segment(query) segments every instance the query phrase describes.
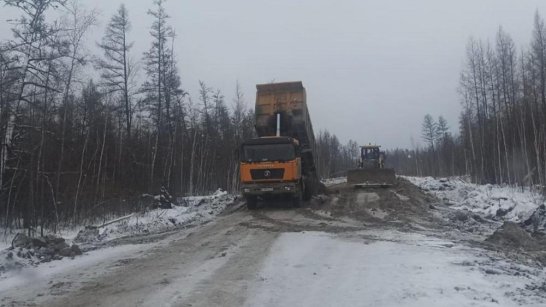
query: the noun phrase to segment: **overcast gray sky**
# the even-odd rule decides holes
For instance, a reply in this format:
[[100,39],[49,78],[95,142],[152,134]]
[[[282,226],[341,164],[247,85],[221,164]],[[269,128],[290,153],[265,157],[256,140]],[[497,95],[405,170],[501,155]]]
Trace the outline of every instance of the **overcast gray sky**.
[[[307,90],[308,102],[315,131],[326,129],[339,136],[343,143],[351,139],[361,143],[376,142],[388,147],[411,147],[411,137],[421,143],[421,123],[425,113],[445,117],[454,132],[458,132],[459,100],[456,90],[465,54],[465,46],[470,36],[493,40],[500,24],[512,36],[518,47],[527,47],[531,37],[534,13],[538,9],[542,16],[546,15],[546,0],[356,0],[168,0],[166,6],[171,17],[170,22],[179,37],[175,46],[184,88],[197,98],[198,80],[202,80],[212,87],[222,89],[230,105],[237,79],[242,86],[249,106],[253,106],[255,97],[255,84],[276,81],[302,80]],[[148,31],[152,19],[145,12],[152,7],[152,0],[81,0],[84,6],[101,10],[100,25],[89,37],[87,45],[91,48],[99,40],[109,19],[123,1],[127,6],[133,26],[130,38],[135,41],[133,57],[139,59],[150,43]],[[7,20],[14,13],[1,6],[0,11],[0,38],[9,36]]]

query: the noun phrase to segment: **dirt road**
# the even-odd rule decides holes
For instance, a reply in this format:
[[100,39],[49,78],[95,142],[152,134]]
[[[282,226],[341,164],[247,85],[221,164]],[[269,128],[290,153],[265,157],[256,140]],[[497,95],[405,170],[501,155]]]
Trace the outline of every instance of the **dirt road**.
[[28,276],[2,294],[2,306],[271,306],[516,306],[520,304],[542,306],[546,300],[540,293],[545,274],[540,267],[507,258],[497,252],[484,249],[476,243],[480,236],[479,231],[465,232],[454,226],[449,217],[454,214],[435,199],[424,194],[408,182],[402,181],[396,186],[388,189],[354,190],[344,185],[332,187],[330,196],[317,199],[303,208],[295,209],[271,206],[249,211],[243,207],[234,210],[205,225],[159,237],[156,242],[120,247],[90,255],[88,261],[42,276]]

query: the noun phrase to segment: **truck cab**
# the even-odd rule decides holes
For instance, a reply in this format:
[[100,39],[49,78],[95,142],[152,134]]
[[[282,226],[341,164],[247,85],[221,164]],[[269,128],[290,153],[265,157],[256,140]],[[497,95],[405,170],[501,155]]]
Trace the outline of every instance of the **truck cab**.
[[300,150],[300,145],[298,141],[290,137],[264,137],[247,140],[241,147],[240,151],[241,161],[240,170],[242,195],[247,199],[247,204],[250,208],[254,207],[259,197],[263,199],[279,198],[282,197],[291,199],[297,205],[301,200],[303,191],[302,170]]

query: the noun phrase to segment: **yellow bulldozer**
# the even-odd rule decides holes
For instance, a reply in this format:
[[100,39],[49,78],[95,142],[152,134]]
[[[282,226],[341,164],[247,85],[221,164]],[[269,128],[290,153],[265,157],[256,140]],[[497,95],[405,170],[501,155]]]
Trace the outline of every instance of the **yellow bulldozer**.
[[390,168],[385,168],[386,157],[385,152],[381,151],[379,145],[368,144],[370,145],[360,146],[360,155],[357,169],[348,170],[347,179],[348,183],[356,187],[388,187],[394,185],[396,182],[395,170]]

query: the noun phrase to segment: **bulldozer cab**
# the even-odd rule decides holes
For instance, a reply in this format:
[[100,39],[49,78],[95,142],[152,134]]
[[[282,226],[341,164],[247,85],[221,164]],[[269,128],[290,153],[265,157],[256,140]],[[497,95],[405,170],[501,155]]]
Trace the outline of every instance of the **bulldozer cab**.
[[362,146],[361,149],[361,155],[363,160],[368,160],[379,159],[380,153],[380,151],[379,146]]
[[380,151],[380,146],[376,145],[370,145],[361,146],[361,150],[358,168],[366,168],[368,169],[373,168],[384,168],[385,153]]

